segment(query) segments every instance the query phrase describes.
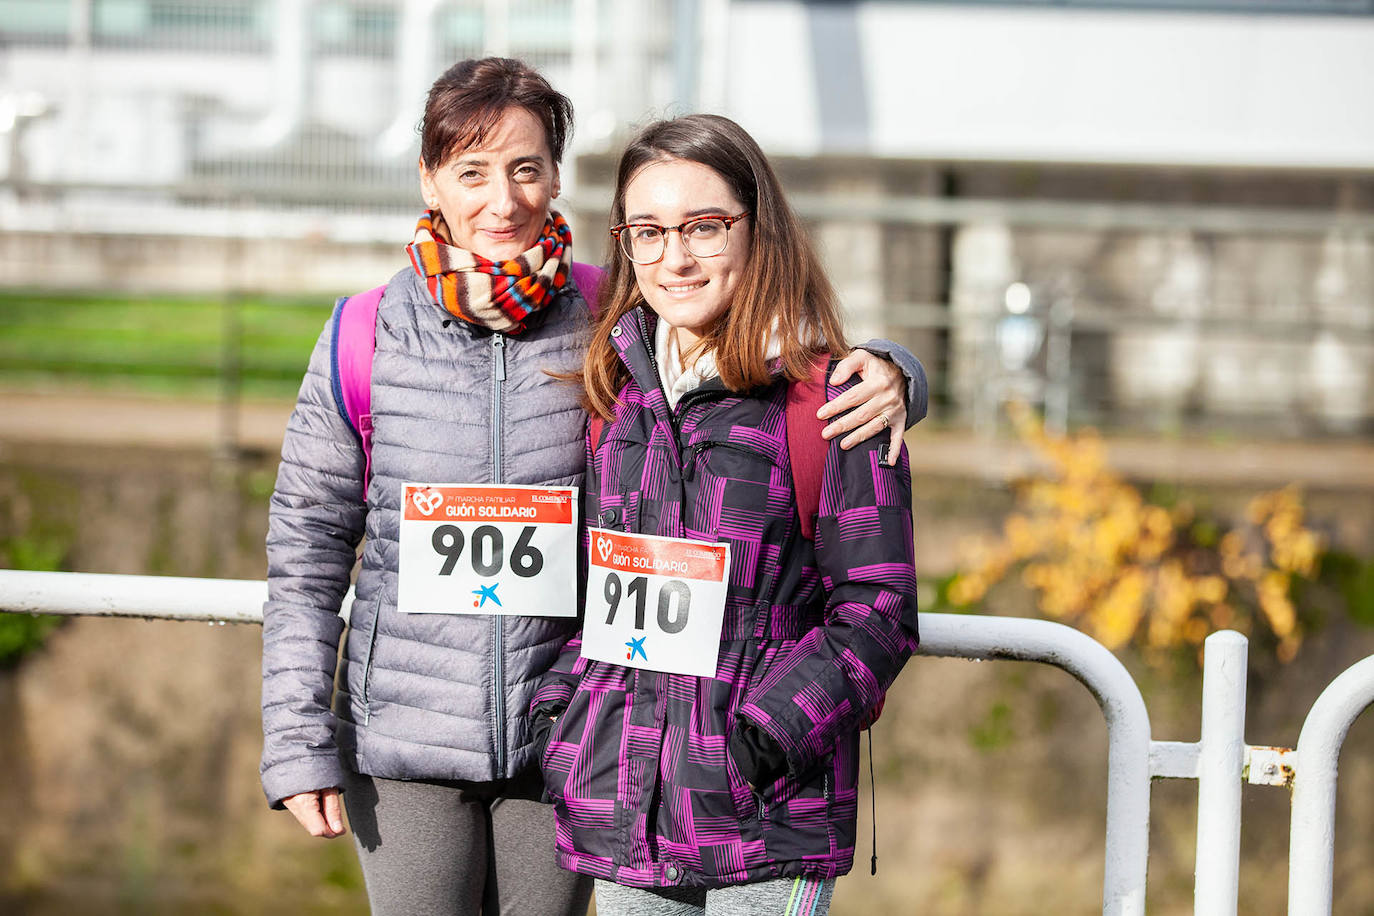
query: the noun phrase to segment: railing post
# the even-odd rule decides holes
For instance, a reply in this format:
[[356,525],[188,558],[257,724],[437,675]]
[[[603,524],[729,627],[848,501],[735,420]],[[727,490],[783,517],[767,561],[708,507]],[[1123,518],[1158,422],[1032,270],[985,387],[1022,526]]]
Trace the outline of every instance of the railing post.
[[1323,691],[1307,716],[1297,744],[1290,838],[1288,916],[1330,916],[1332,910],[1337,774],[1340,750],[1350,726],[1363,710],[1374,703],[1374,656],[1370,656],[1348,668]]
[[1205,648],[1201,734],[1198,765],[1198,807],[1194,913],[1210,916],[1235,916],[1238,902],[1242,775],[1246,750],[1244,738],[1248,653],[1248,641],[1243,635],[1230,630],[1214,633],[1206,639]]
[[1064,625],[1047,621],[970,615],[922,614],[920,620],[921,642],[919,653],[928,656],[1035,661],[1058,666],[1081,681],[1095,697],[1106,719],[1108,735],[1108,774],[1105,854],[1102,905],[1103,916],[1144,916],[1150,805],[1150,724],[1140,690],[1122,664],[1109,650],[1085,634]]

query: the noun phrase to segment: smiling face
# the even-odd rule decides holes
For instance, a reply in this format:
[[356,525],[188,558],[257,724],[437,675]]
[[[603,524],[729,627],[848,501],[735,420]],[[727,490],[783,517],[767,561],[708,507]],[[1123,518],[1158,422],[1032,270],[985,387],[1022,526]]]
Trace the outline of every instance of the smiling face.
[[551,200],[559,194],[559,173],[541,123],[525,108],[508,108],[480,146],[461,150],[432,172],[420,163],[421,188],[428,207],[440,210],[449,229],[451,243],[490,260],[507,260],[517,257],[537,242],[549,213]]
[[[640,292],[657,315],[675,329],[682,353],[706,335],[730,306],[748,264],[752,238],[749,219],[731,226],[725,251],[711,257],[695,257],[686,249],[678,232],[669,232],[663,257],[650,265],[633,265]],[[719,173],[706,165],[681,159],[666,159],[647,163],[626,185],[624,197],[625,222],[674,226],[702,216],[736,216],[746,210]]]

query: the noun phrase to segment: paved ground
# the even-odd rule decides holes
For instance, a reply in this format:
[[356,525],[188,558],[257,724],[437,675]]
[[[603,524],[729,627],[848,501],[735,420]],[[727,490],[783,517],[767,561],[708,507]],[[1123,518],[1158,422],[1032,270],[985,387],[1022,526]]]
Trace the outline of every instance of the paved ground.
[[[0,390],[0,441],[97,446],[144,446],[175,449],[205,449],[235,439],[241,446],[276,453],[291,405],[280,402],[247,402],[230,412],[215,402],[91,394],[45,394]],[[1205,441],[1127,437],[1109,441],[1111,464],[1130,477],[1194,484],[1220,483],[1264,487],[1296,482],[1313,489],[1374,491],[1374,441],[1298,441],[1209,443]],[[997,480],[1018,476],[1033,466],[1034,459],[1024,447],[1012,440],[984,440],[964,431],[945,431],[921,426],[907,437],[916,474]]]
[[245,447],[278,451],[282,435],[292,404],[279,402],[243,402],[236,411],[226,411],[219,402],[94,394],[46,394],[0,389],[0,440],[98,446],[142,445],[157,448],[186,449],[211,448],[235,438]]

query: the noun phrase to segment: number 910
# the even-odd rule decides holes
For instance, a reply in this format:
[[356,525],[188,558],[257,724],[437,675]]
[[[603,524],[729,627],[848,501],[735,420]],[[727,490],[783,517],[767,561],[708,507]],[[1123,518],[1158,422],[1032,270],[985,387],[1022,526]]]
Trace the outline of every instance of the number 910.
[[[690,587],[681,580],[669,579],[659,588],[657,604],[657,623],[662,632],[672,634],[682,631],[688,623],[691,600]],[[635,631],[645,629],[646,597],[648,582],[645,576],[633,577],[627,584],[623,584],[618,574],[612,572],[607,574],[603,588],[603,596],[609,609],[605,624],[612,625],[624,596],[634,598]],[[676,613],[672,614],[674,598],[676,598]]]

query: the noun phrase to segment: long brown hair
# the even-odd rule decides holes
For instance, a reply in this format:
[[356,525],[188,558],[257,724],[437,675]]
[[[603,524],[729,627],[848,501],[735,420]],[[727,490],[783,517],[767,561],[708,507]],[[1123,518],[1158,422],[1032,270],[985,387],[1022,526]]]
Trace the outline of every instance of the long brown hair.
[[[775,173],[754,139],[731,119],[715,115],[699,114],[650,123],[629,143],[620,160],[611,212],[612,224],[624,223],[626,187],[646,164],[675,158],[705,165],[719,174],[750,215],[752,238],[750,255],[739,288],[723,316],[701,340],[699,352],[713,350],[721,380],[728,389],[737,393],[766,384],[773,375],[766,353],[774,335],[781,343],[781,370],[790,381],[807,379],[812,363],[820,352],[844,353],[846,348],[835,295],[803,226],[787,202]],[[608,418],[613,415],[618,393],[629,375],[611,344],[610,332],[623,315],[644,303],[630,260],[615,248],[582,373],[587,411]]]

